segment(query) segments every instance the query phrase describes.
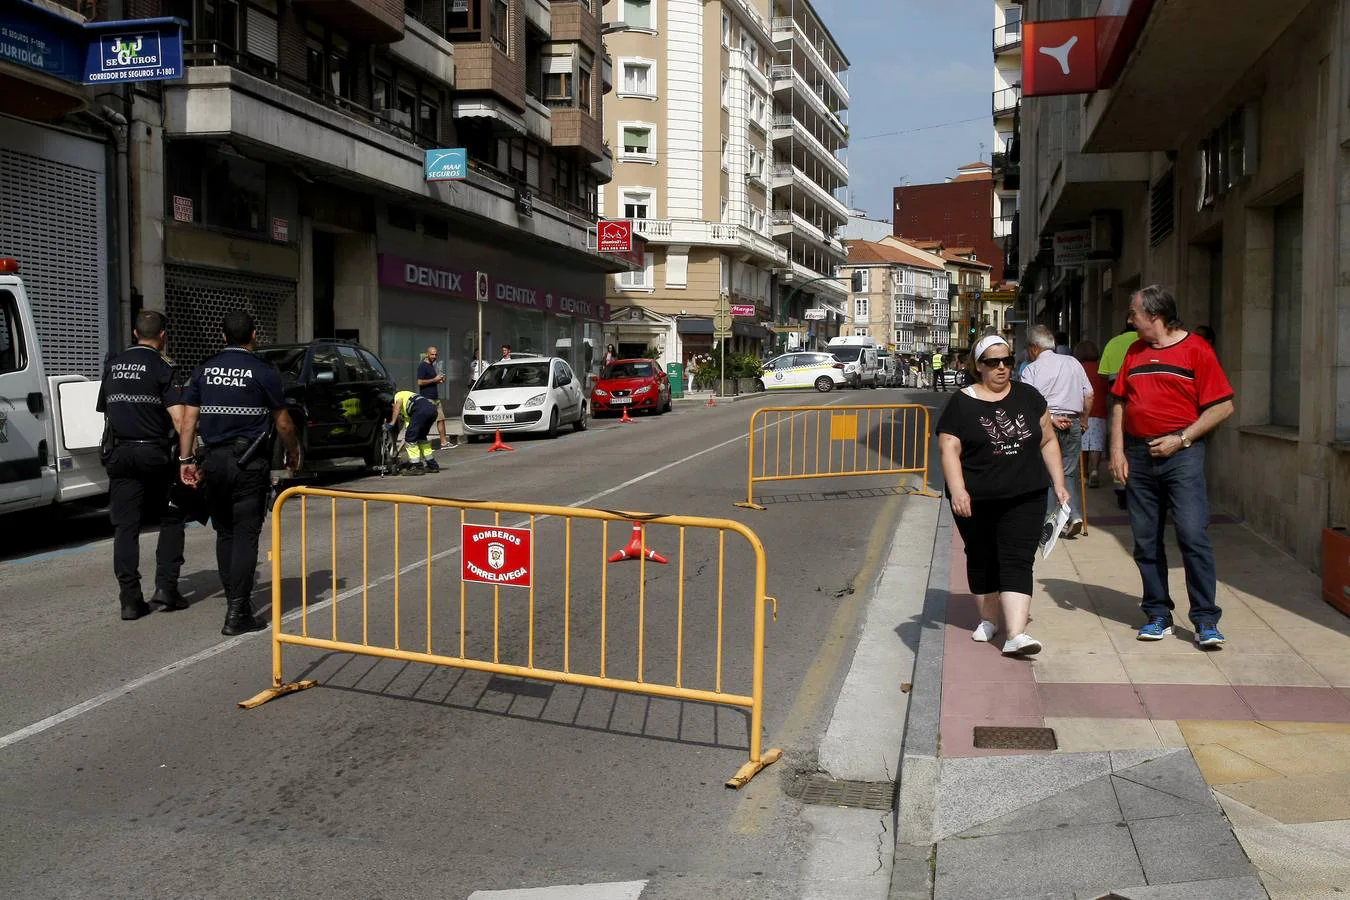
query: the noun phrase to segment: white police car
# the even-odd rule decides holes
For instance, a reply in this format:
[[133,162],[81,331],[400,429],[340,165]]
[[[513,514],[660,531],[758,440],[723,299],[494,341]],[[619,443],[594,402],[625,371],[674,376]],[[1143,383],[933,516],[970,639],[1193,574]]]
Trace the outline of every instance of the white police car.
[[762,390],[814,388],[821,392],[828,392],[847,383],[844,364],[830,353],[806,351],[784,354],[765,362],[757,387]]
[[586,430],[589,412],[583,387],[566,360],[555,357],[513,355],[510,359],[497,361],[484,370],[473,384],[463,405],[462,424],[464,432],[472,438],[478,435],[490,435],[499,430],[503,432],[541,432],[555,438],[562,424],[571,424],[576,431]]

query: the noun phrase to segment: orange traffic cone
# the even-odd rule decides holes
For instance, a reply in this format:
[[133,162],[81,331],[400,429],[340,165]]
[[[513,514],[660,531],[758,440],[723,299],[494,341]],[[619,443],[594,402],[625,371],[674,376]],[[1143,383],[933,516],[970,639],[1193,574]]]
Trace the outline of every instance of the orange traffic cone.
[[[639,559],[644,556],[643,545],[643,527],[640,523],[634,522],[633,527],[632,537],[628,545],[612,554],[607,562],[612,563],[632,559]],[[645,553],[646,559],[659,564],[668,564],[668,559],[651,548],[647,547]]]
[[710,395],[707,401],[706,406],[711,407],[716,407],[714,395]]
[[619,419],[620,423],[630,423],[634,421],[628,414],[628,408],[625,406],[622,411],[622,416],[620,420]]
[[500,429],[497,429],[493,445],[489,448],[489,452],[504,451],[514,451],[514,448],[503,442]]

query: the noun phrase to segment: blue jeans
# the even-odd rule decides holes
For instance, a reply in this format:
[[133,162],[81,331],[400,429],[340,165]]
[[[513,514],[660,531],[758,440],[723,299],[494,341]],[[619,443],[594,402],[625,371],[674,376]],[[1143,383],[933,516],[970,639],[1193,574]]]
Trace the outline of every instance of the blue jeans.
[[1127,505],[1135,545],[1133,554],[1141,575],[1143,586],[1142,610],[1146,616],[1170,619],[1175,608],[1168,589],[1168,572],[1164,542],[1167,514],[1172,514],[1182,558],[1190,604],[1189,618],[1194,625],[1217,624],[1222,612],[1216,602],[1217,578],[1213,549],[1208,535],[1209,515],[1205,474],[1205,445],[1200,441],[1166,459],[1149,456],[1147,442],[1127,437],[1125,447],[1129,470],[1126,487]]
[[[1082,501],[1079,478],[1082,438],[1082,421],[1078,418],[1073,418],[1067,430],[1055,430],[1061,453],[1066,486],[1070,496],[1070,521],[1082,520]],[[1052,486],[1047,492],[1047,514],[1052,514],[1060,507]]]

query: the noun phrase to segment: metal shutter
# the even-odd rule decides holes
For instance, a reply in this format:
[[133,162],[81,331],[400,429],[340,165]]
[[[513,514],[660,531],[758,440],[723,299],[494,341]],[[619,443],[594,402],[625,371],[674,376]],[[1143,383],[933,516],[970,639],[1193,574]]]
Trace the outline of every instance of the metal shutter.
[[[105,254],[105,180],[103,172],[0,147],[0,255],[18,257],[33,311],[46,371],[50,374],[78,374],[99,378],[107,346],[108,309]],[[48,140],[87,142],[53,133]],[[14,124],[6,119],[0,130]]]
[[243,307],[251,312],[257,325],[259,345],[276,343],[280,334],[294,334],[294,321],[282,322],[282,316],[294,317],[297,288],[296,282],[285,279],[201,267],[167,264],[165,268],[166,313],[171,324],[167,353],[181,367],[194,367],[221,348],[221,323],[225,312]]
[[278,61],[278,26],[277,19],[260,9],[250,6],[246,10],[246,47],[249,54],[276,65]]

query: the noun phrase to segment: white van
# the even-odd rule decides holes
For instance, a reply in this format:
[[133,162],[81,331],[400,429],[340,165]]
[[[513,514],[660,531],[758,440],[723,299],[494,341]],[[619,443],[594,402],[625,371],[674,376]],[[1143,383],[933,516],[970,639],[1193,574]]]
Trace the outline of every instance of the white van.
[[833,338],[828,342],[827,350],[845,365],[844,372],[847,382],[856,389],[865,386],[873,389],[877,388],[880,368],[879,357],[881,349],[871,337],[861,336],[841,336]]

